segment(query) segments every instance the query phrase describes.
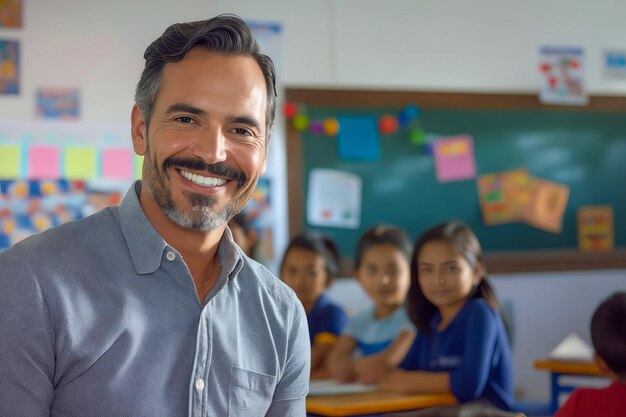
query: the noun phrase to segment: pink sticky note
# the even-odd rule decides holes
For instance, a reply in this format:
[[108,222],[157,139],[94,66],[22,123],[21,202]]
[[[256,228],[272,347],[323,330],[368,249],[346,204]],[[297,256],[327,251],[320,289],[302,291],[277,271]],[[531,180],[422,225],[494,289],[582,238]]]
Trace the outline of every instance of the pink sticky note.
[[476,176],[476,170],[472,136],[460,136],[448,137],[439,139],[434,142],[434,154],[437,178],[439,182],[448,182],[471,179]]
[[133,155],[130,149],[126,148],[110,148],[102,150],[102,173],[105,178],[128,179],[132,179],[133,173]]
[[60,176],[60,152],[57,146],[43,145],[34,145],[29,148],[28,155],[28,179],[58,179]]

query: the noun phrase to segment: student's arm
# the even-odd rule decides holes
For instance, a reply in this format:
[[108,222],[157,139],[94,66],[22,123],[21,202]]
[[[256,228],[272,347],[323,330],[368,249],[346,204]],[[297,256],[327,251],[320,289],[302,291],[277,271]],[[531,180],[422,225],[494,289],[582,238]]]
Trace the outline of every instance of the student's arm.
[[37,279],[33,277],[25,260],[18,257],[18,250],[8,250],[0,256],[0,415],[18,417],[42,417],[49,416],[53,395],[55,364],[55,336],[48,305]]
[[334,379],[342,383],[353,382],[356,380],[356,374],[354,370],[354,361],[351,356],[357,345],[356,340],[351,336],[345,334],[340,336],[338,342],[329,355],[327,365]]
[[329,341],[327,342],[315,343],[311,348],[311,379],[325,379],[331,376],[326,366],[326,360],[336,344],[337,337],[333,335],[334,343]]
[[498,337],[499,326],[493,310],[485,303],[475,303],[466,322],[465,328],[463,352],[460,366],[450,373],[450,385],[452,392],[460,403],[478,399],[484,391],[488,379]]
[[383,376],[391,369],[399,365],[405,357],[413,342],[415,337],[415,331],[406,329],[401,331],[394,341],[385,349],[382,352],[359,359],[355,360],[355,368],[360,382],[368,384],[377,384]]
[[348,319],[343,309],[338,306],[329,306],[321,319],[323,320],[322,330],[316,334],[313,341],[313,345],[311,349],[311,366],[312,378],[319,379],[323,377],[327,378],[330,377],[329,373],[326,368],[326,361],[330,353],[336,344],[340,335],[347,323]]

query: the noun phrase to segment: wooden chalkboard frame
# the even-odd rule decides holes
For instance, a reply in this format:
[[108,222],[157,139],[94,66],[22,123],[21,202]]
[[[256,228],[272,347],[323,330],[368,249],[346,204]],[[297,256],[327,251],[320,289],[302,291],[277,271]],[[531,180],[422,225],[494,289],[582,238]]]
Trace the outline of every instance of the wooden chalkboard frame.
[[[555,110],[624,112],[626,118],[626,97],[610,96],[591,96],[587,106],[570,106],[542,105],[535,94],[498,94],[439,92],[379,91],[369,90],[285,88],[285,101],[314,106],[325,106],[355,108],[380,107],[401,107],[414,103],[425,109],[504,109],[553,111]],[[617,248],[611,251],[583,252],[574,249],[562,250],[545,250],[485,253],[486,261],[490,273],[506,274],[511,273],[604,269],[626,269],[626,248]],[[287,123],[286,129],[288,202],[289,206],[289,235],[293,236],[301,231],[302,220],[304,215],[302,182],[301,134]],[[344,259],[342,273],[346,275],[352,275],[351,259]]]

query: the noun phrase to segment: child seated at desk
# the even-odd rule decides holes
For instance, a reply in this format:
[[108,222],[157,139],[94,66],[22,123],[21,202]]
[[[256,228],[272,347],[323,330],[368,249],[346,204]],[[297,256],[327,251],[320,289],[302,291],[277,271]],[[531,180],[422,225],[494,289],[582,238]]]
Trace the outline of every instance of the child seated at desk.
[[617,292],[600,304],[594,313],[591,322],[591,336],[595,351],[594,359],[601,371],[615,380],[610,386],[602,389],[582,388],[576,389],[554,417],[609,417],[626,416],[626,292]]
[[325,236],[304,233],[294,237],[290,242],[284,254],[280,269],[281,279],[295,291],[306,312],[311,344],[311,379],[317,379],[329,377],[325,364],[326,359],[336,342],[347,321],[347,316],[341,307],[330,300],[324,293],[339,270],[339,253],[337,247],[331,239]]
[[[375,383],[389,368],[397,366],[405,355],[413,341],[415,330],[406,313],[404,305],[410,282],[409,265],[411,250],[411,244],[405,233],[400,228],[380,225],[365,232],[358,241],[357,246],[355,263],[357,279],[374,303],[374,307],[357,315],[351,319],[329,357],[329,368],[334,378],[340,382],[350,382]],[[363,357],[354,359],[352,354],[358,349]]]
[[427,231],[417,240],[411,262],[411,286],[409,291],[408,308],[409,316],[417,326],[418,333],[412,346],[401,366],[384,377],[379,384],[379,389],[403,393],[452,393],[460,403],[470,403],[476,415],[476,401],[481,402],[485,413],[494,406],[502,410],[511,410],[513,403],[513,385],[511,356],[505,326],[494,293],[487,279],[482,252],[478,239],[469,227],[459,222],[449,222],[434,227]]

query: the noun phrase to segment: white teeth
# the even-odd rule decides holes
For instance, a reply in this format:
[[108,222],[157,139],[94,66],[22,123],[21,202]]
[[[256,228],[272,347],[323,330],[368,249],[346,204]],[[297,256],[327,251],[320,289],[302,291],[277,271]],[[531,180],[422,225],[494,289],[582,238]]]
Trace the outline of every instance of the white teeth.
[[227,181],[221,178],[207,177],[202,176],[197,174],[182,170],[180,170],[181,175],[185,178],[194,183],[203,186],[219,186],[224,185]]

